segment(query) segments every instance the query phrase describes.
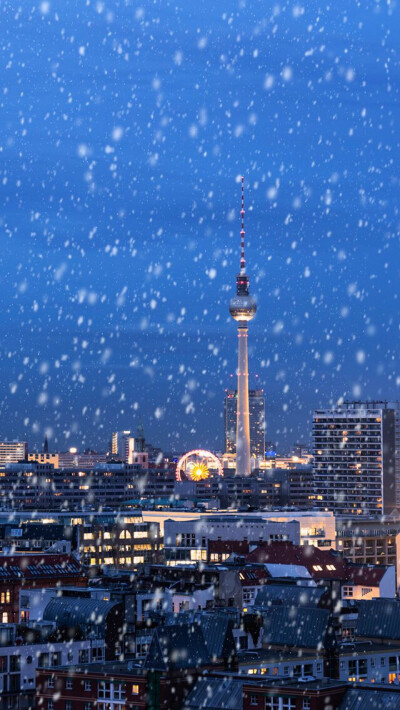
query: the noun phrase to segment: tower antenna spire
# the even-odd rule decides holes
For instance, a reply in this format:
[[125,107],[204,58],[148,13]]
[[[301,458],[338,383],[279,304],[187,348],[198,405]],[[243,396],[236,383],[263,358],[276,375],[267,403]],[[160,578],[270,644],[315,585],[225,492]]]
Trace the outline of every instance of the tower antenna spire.
[[244,175],[241,178],[241,212],[240,210],[241,218],[241,233],[240,231],[241,239],[241,253],[240,270],[241,274],[245,274],[245,241],[244,218],[245,214],[244,203]]

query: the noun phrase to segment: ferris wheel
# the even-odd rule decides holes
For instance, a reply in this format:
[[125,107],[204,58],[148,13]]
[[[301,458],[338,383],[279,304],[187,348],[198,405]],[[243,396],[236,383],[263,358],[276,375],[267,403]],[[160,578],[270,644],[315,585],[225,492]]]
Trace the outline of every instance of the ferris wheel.
[[219,459],[211,452],[206,450],[197,449],[186,453],[179,460],[176,467],[176,481],[189,480],[198,481],[207,479],[212,471],[221,476],[223,475],[222,465]]

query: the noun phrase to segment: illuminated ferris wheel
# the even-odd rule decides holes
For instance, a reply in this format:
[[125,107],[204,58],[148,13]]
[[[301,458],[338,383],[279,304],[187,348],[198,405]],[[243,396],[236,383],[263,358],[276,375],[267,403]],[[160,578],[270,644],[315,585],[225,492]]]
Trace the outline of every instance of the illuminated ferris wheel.
[[210,451],[197,449],[199,450],[193,450],[183,455],[177,463],[176,472],[176,481],[188,480],[199,481],[207,479],[211,473],[216,473],[222,476],[223,472],[222,466],[220,460]]

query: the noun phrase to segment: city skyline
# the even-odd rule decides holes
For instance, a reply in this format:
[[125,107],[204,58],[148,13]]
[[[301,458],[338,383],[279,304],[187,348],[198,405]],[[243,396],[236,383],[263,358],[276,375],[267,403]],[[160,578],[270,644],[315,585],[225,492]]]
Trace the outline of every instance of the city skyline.
[[0,710],[354,710],[400,708],[400,414],[399,329],[400,141],[400,7],[394,0],[326,3],[164,0],[39,0],[20,4],[0,3],[1,92],[0,153],[0,269]]
[[[217,447],[223,430],[221,399],[237,366],[226,302],[236,268],[237,180],[246,166],[249,199],[246,217],[250,236],[247,251],[253,294],[263,306],[252,327],[249,355],[266,395],[267,437],[283,448],[293,441],[309,439],[313,408],[328,407],[341,397],[396,400],[399,377],[395,358],[400,344],[396,320],[398,244],[397,166],[400,158],[398,131],[394,118],[399,86],[388,68],[396,46],[391,30],[396,9],[367,2],[349,12],[344,0],[338,0],[336,13],[322,7],[317,20],[312,6],[297,14],[288,6],[266,20],[263,6],[235,8],[224,17],[212,3],[180,8],[182,26],[165,2],[157,5],[157,31],[117,1],[109,14],[84,5],[77,24],[74,3],[42,3],[45,9],[16,18],[9,5],[3,8],[1,32],[4,46],[16,50],[7,72],[0,141],[2,152],[3,243],[2,252],[2,322],[0,430],[4,438],[26,438],[39,446],[48,427],[51,445],[99,446],[106,432],[125,428],[140,413],[151,435],[165,448]],[[125,50],[121,54],[101,45],[105,31]],[[57,38],[62,24],[64,35],[75,39],[61,50]],[[56,64],[51,69],[43,47],[47,47]],[[136,55],[131,40],[136,37],[142,48]],[[205,61],[210,51],[215,62]]]

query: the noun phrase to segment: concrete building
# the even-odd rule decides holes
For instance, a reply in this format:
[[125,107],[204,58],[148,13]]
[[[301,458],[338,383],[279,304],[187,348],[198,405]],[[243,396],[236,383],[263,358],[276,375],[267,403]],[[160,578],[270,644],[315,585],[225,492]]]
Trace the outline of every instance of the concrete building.
[[394,565],[396,569],[397,588],[400,588],[400,520],[370,519],[350,519],[336,518],[337,549],[348,559],[356,563],[380,565]]
[[111,452],[113,457],[117,458],[127,464],[138,463],[144,467],[146,467],[148,463],[148,454],[145,447],[145,439],[142,424],[139,424],[138,430],[135,437],[130,430],[115,432],[112,433],[112,448]]
[[114,570],[131,569],[147,562],[155,563],[160,561],[162,542],[159,531],[159,526],[156,522],[144,521],[139,511],[128,512],[116,514],[80,514],[79,519],[48,513],[46,520],[25,521],[19,516],[14,519],[12,523],[0,523],[0,551],[4,553],[12,551],[16,553],[46,552],[74,553],[84,565],[94,570],[110,565]]
[[164,550],[165,560],[168,565],[181,564],[192,564],[197,561],[206,562],[208,558],[208,545],[210,540],[235,541],[247,540],[256,544],[261,541],[282,540],[289,540],[296,543],[300,542],[300,527],[298,522],[294,521],[277,522],[273,521],[266,521],[259,517],[253,516],[228,515],[224,516],[216,515],[184,521],[164,520]]
[[0,441],[0,470],[4,468],[7,463],[15,463],[22,460],[26,460],[28,453],[28,445],[26,441],[16,441],[18,440],[8,441]]
[[15,710],[20,709],[27,710],[35,707],[35,696],[36,672],[41,668],[50,666],[65,665],[87,661],[101,661],[105,658],[104,639],[99,631],[94,639],[79,638],[79,634],[72,634],[71,628],[69,637],[60,637],[55,623],[51,621],[30,625],[5,624],[1,626],[0,641],[0,710]]
[[113,522],[105,522],[101,520],[86,520],[81,529],[80,538],[80,551],[82,562],[91,568],[100,568],[104,566],[109,566],[115,569],[134,569],[139,565],[148,562],[154,563],[160,561],[161,549],[161,541],[158,523],[152,522],[144,522],[140,513],[120,516]]
[[317,507],[345,515],[369,515],[390,514],[396,506],[396,449],[398,418],[398,410],[386,402],[361,403],[357,402],[346,402],[336,409],[316,410],[314,414],[313,434],[314,438],[314,482]]
[[[236,517],[242,519],[246,527],[246,519],[259,520],[262,526],[269,522],[285,524],[294,522],[300,525],[300,544],[307,544],[326,549],[335,548],[336,544],[335,519],[333,513],[326,511],[292,511],[256,511],[249,513],[244,512],[236,513]],[[175,509],[166,509],[164,510],[142,510],[142,516],[145,521],[159,522],[160,526],[160,534],[165,536],[165,524],[168,520],[181,524],[188,520],[192,523],[200,518],[207,526],[207,521],[215,517],[223,521],[225,517],[230,521],[234,517],[232,513],[219,511],[218,515],[214,512],[184,511]],[[258,532],[263,529],[256,526],[252,529]],[[242,539],[245,537],[242,530]],[[232,539],[241,539],[238,536]],[[229,521],[227,527],[229,530]],[[246,536],[250,539],[250,535]]]
[[[129,499],[152,496],[165,489],[167,495],[174,491],[174,478],[169,479],[164,470],[143,470],[139,463],[129,464],[109,462],[95,464],[88,468],[80,466],[55,469],[53,465],[33,462],[6,464],[4,472],[0,472],[0,500],[3,506],[12,509],[37,509],[42,510],[79,509],[83,507],[114,506],[121,506]],[[144,453],[139,455],[148,456]]]
[[[265,402],[263,390],[251,390],[249,392],[250,443],[250,456],[260,459],[264,459],[265,455]],[[237,403],[237,390],[227,390],[224,402],[224,422],[225,454],[236,454]]]

